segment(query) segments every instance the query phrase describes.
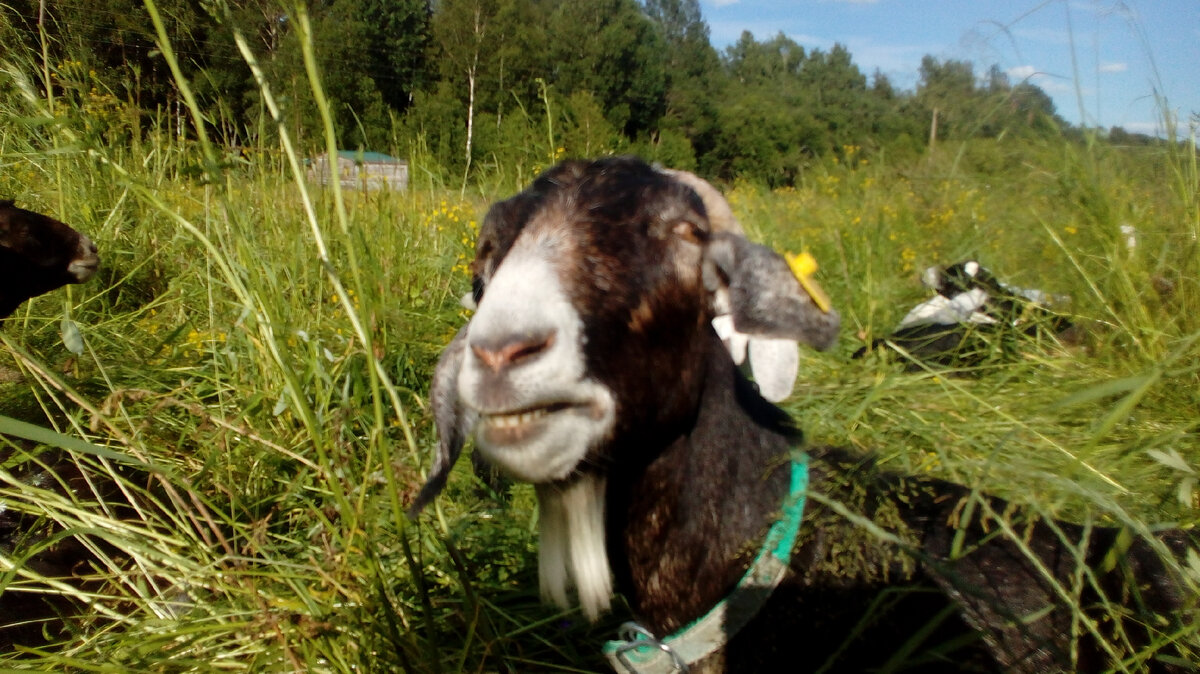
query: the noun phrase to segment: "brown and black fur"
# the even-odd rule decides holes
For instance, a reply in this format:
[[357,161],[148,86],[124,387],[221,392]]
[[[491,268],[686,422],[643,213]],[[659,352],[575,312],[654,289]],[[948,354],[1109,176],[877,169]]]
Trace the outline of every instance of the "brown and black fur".
[[0,200],[0,319],[9,316],[22,302],[70,283],[78,283],[88,279],[95,271],[99,261],[95,244],[85,235],[50,217],[16,207],[11,200]]
[[[562,261],[575,305],[584,318],[588,372],[615,392],[618,421],[610,437],[581,463],[575,472],[606,475],[606,543],[615,583],[645,628],[666,637],[696,619],[729,594],[753,558],[788,493],[789,456],[802,442],[788,415],[764,400],[733,363],[709,324],[712,274],[679,267],[686,250],[679,237],[699,242],[708,255],[727,240],[709,230],[698,197],[634,159],[610,159],[592,163],[572,162],[553,169],[522,194],[493,208],[484,224],[475,264],[477,295],[486,295],[486,280],[524,228],[553,207],[573,252]],[[1191,651],[1175,642],[1189,620],[1197,599],[1160,549],[1180,558],[1191,543],[1182,532],[1169,529],[1150,541],[1112,529],[1046,520],[953,483],[880,472],[868,458],[833,448],[810,447],[810,497],[789,573],[753,621],[720,652],[691,671],[851,671],[911,667],[919,671],[1089,671],[1117,667],[1171,670],[1182,660],[1132,661],[1147,643],[1169,657],[1186,658]],[[418,509],[439,490],[467,432],[451,393],[453,360],[464,357],[461,332],[434,376],[434,408],[444,437],[430,482],[413,507]],[[1084,588],[1074,602],[1059,595],[1021,546],[1064,588]],[[1082,606],[1102,639],[1073,623],[1071,604]],[[1107,616],[1124,611],[1124,642]],[[786,314],[757,307],[761,319]],[[1086,565],[1091,575],[1078,584],[1075,573]],[[740,272],[717,264],[716,275]]]
[[[1082,545],[1084,565],[1098,575],[1094,585],[1085,581],[1079,601],[1105,637],[1114,635],[1103,600],[1125,606],[1129,617],[1121,626],[1134,649],[1166,639],[1183,625],[1196,600],[1151,542],[1137,537],[1123,542],[1120,529],[1041,521],[1035,516],[946,481],[898,476],[877,470],[868,458],[832,448],[810,448],[811,490],[896,537],[885,541],[847,517],[810,498],[790,573],[755,620],[733,639],[724,656],[724,671],[804,671],[826,665],[830,671],[860,671],[880,667],[913,646],[907,661],[926,671],[1099,671],[1116,665],[1099,641],[1073,623],[1071,610],[1022,550],[977,503],[974,515],[964,511],[973,496],[985,499],[989,510],[1004,519],[1068,593],[1080,566],[1069,546]],[[695,426],[669,444],[644,466],[624,464],[609,473],[610,553],[618,583],[641,620],[654,634],[669,635],[703,614],[724,597],[741,576],[786,496],[789,447],[797,440],[778,410],[765,404],[716,344],[712,347],[706,384]],[[1190,540],[1173,529],[1157,536],[1170,552],[1182,559]],[[1133,656],[1113,638],[1105,642],[1123,657]],[[1084,632],[1073,656],[1069,637],[1073,630]],[[1158,660],[1144,664],[1153,671],[1176,669]],[[962,533],[961,556],[953,555],[955,535]]]
[[[95,508],[101,502],[109,513],[123,518],[135,515],[118,488],[108,476],[62,451],[40,448],[30,441],[8,439],[9,447],[0,447],[0,462],[6,466],[6,479],[0,485],[29,499],[26,504],[0,498],[0,556],[12,561],[19,569],[86,592],[102,591],[105,568],[96,550],[109,559],[124,559],[119,551],[101,537],[85,531],[71,532],[30,505],[43,497],[67,500],[85,509]],[[14,573],[0,582],[0,649],[41,646],[65,636],[71,628],[94,611],[84,603],[65,592],[47,592],[45,584],[22,577],[22,573]]]

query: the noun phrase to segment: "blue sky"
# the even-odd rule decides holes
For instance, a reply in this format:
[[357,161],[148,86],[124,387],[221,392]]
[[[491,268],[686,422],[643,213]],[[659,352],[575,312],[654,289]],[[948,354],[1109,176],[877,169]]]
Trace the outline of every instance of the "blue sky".
[[1200,112],[1200,0],[736,0],[700,0],[704,17],[710,28],[712,45],[722,51],[746,30],[762,41],[782,32],[806,48],[828,49],[837,42],[847,46],[859,68],[869,76],[878,68],[899,88],[914,89],[922,55],[973,61],[980,76],[994,63],[1007,72],[1014,83],[1027,78],[1052,96],[1059,114],[1072,123],[1103,127],[1122,126],[1130,131],[1152,134],[1162,131],[1161,108],[1155,101],[1155,91],[1166,96],[1167,108],[1174,112],[1185,135],[1191,115]]

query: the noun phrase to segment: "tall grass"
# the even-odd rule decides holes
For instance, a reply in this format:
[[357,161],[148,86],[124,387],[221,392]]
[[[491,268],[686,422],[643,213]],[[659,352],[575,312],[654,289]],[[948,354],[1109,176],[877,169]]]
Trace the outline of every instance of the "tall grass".
[[[261,671],[590,671],[602,669],[597,646],[611,631],[537,604],[532,495],[520,486],[500,505],[462,469],[429,515],[414,523],[403,515],[434,442],[425,401],[429,376],[439,351],[465,318],[456,299],[470,287],[465,271],[482,211],[499,193],[447,189],[419,179],[409,192],[349,192],[312,185],[283,123],[236,156],[196,135],[208,112],[187,101],[192,124],[182,131],[168,115],[144,125],[120,102],[86,88],[82,74],[32,55],[0,64],[0,192],[55,215],[97,239],[104,264],[99,279],[28,302],[4,326],[0,366],[13,375],[0,388],[0,500],[29,533],[0,549],[0,599],[60,597],[64,621],[29,618],[29,629],[46,633],[0,654],[3,666],[86,671],[240,670]],[[1195,524],[1199,324],[1197,164],[1190,146],[1167,145],[1134,152],[1093,144],[972,141],[934,158],[899,161],[847,151],[848,160],[817,167],[798,188],[773,192],[740,183],[729,191],[734,208],[754,236],[782,249],[814,251],[848,329],[833,355],[805,355],[799,393],[788,404],[812,441],[874,450],[888,467],[948,477],[1052,514],[1149,531],[1168,523]],[[850,360],[860,340],[884,335],[923,293],[917,280],[921,268],[973,255],[1011,283],[1067,296],[1085,336],[1074,346],[1051,340],[1022,344],[1018,361],[990,363],[970,375],[909,370],[875,356]],[[85,561],[66,579],[33,562],[57,551]],[[83,331],[83,353],[67,352],[59,335],[64,313]],[[324,99],[310,49],[304,54],[315,100]],[[1126,248],[1121,225],[1136,227],[1138,247]],[[57,97],[46,97],[38,77],[56,82]],[[1134,670],[1145,652],[1113,666]],[[264,100],[270,101],[271,82],[259,80]]]

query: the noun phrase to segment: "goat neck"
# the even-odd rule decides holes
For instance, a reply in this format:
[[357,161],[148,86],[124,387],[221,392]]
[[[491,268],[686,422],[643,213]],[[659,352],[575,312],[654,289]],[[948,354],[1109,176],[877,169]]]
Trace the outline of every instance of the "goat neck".
[[639,448],[636,454],[655,457],[640,469],[609,474],[607,535],[616,581],[645,625],[657,635],[668,635],[707,611],[731,591],[760,547],[768,529],[778,516],[788,489],[790,450],[800,439],[782,411],[766,402],[738,371],[714,333],[708,340],[707,367],[694,425],[661,448]]

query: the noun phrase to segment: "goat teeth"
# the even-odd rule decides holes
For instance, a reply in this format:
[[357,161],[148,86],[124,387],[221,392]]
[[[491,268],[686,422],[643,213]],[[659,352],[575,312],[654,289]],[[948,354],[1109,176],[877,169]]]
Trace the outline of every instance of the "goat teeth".
[[495,428],[515,428],[526,425],[546,415],[547,413],[546,409],[543,408],[515,414],[504,414],[490,415],[487,419],[488,424]]

